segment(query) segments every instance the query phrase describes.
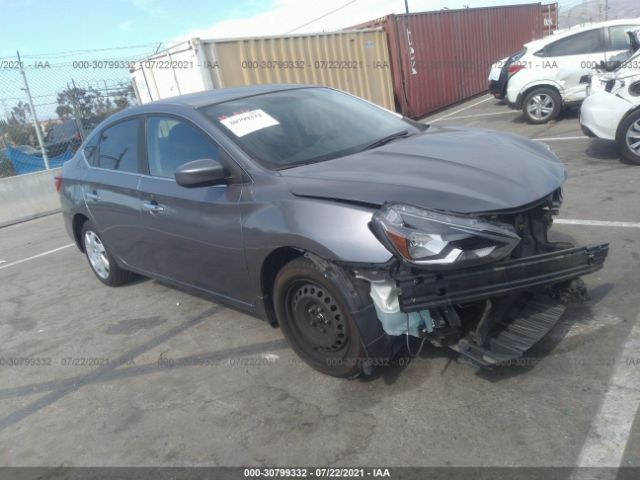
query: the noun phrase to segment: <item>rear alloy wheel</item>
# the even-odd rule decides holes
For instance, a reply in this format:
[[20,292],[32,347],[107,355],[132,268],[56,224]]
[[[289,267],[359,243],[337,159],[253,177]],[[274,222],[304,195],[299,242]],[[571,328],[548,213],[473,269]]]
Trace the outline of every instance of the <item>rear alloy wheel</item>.
[[92,270],[101,282],[110,286],[119,286],[132,278],[134,274],[119,267],[109,252],[97,231],[91,223],[87,221],[83,226],[81,236],[84,251],[88,260]]
[[559,94],[554,90],[547,88],[539,88],[531,91],[525,98],[523,104],[523,112],[529,123],[536,124],[542,124],[556,118],[560,111],[562,101]]
[[325,276],[314,262],[306,258],[299,258],[284,266],[276,278],[274,289],[274,304],[278,321],[286,338],[295,352],[310,366],[328,375],[339,377],[352,377],[362,370],[364,353],[359,333],[339,285],[329,275]]
[[633,164],[640,165],[640,110],[639,110],[627,116],[620,124],[616,137],[616,141],[619,147],[622,156],[628,161]]

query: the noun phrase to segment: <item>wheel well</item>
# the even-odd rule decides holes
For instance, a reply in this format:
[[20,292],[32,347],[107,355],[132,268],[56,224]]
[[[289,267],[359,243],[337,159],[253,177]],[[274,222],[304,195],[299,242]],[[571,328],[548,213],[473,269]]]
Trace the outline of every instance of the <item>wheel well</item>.
[[89,220],[85,215],[81,214],[76,214],[73,218],[73,225],[72,223],[73,228],[74,238],[79,249],[84,252],[83,244],[80,238],[81,233],[84,223]]
[[282,247],[273,251],[267,256],[262,265],[261,274],[261,289],[265,304],[265,308],[269,323],[274,326],[278,326],[273,305],[273,300],[272,296],[275,279],[279,271],[288,263],[294,259],[303,255],[305,251],[292,247]]

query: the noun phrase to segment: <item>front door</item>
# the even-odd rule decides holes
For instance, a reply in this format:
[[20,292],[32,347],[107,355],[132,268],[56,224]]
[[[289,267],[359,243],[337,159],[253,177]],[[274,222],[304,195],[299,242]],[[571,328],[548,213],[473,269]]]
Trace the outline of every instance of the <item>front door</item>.
[[252,302],[243,292],[246,288],[248,277],[243,248],[242,233],[238,202],[242,191],[242,183],[206,187],[186,188],[175,183],[174,172],[177,167],[192,160],[211,158],[222,162],[219,148],[205,133],[186,121],[170,116],[150,116],[146,121],[147,157],[149,176],[142,176],[139,186],[142,215],[141,224],[144,229],[145,254],[142,260],[143,269],[153,274],[230,299]]

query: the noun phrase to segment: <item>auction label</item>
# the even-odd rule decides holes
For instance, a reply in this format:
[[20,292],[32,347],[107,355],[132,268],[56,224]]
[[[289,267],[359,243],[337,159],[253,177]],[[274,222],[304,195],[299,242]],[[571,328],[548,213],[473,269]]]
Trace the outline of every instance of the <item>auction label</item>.
[[238,137],[242,137],[250,133],[275,125],[279,125],[279,122],[261,109],[258,109],[241,113],[220,120],[221,123],[230,130]]

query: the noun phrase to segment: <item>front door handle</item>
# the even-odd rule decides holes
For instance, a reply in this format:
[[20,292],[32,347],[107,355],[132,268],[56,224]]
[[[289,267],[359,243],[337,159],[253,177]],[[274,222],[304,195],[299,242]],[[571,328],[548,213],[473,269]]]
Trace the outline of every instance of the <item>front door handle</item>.
[[100,196],[94,191],[92,192],[88,192],[85,194],[86,198],[94,201],[98,201],[100,198]]
[[164,212],[164,207],[158,204],[154,201],[150,201],[152,202],[147,202],[143,203],[143,209],[148,212],[152,215],[156,215],[160,213]]

